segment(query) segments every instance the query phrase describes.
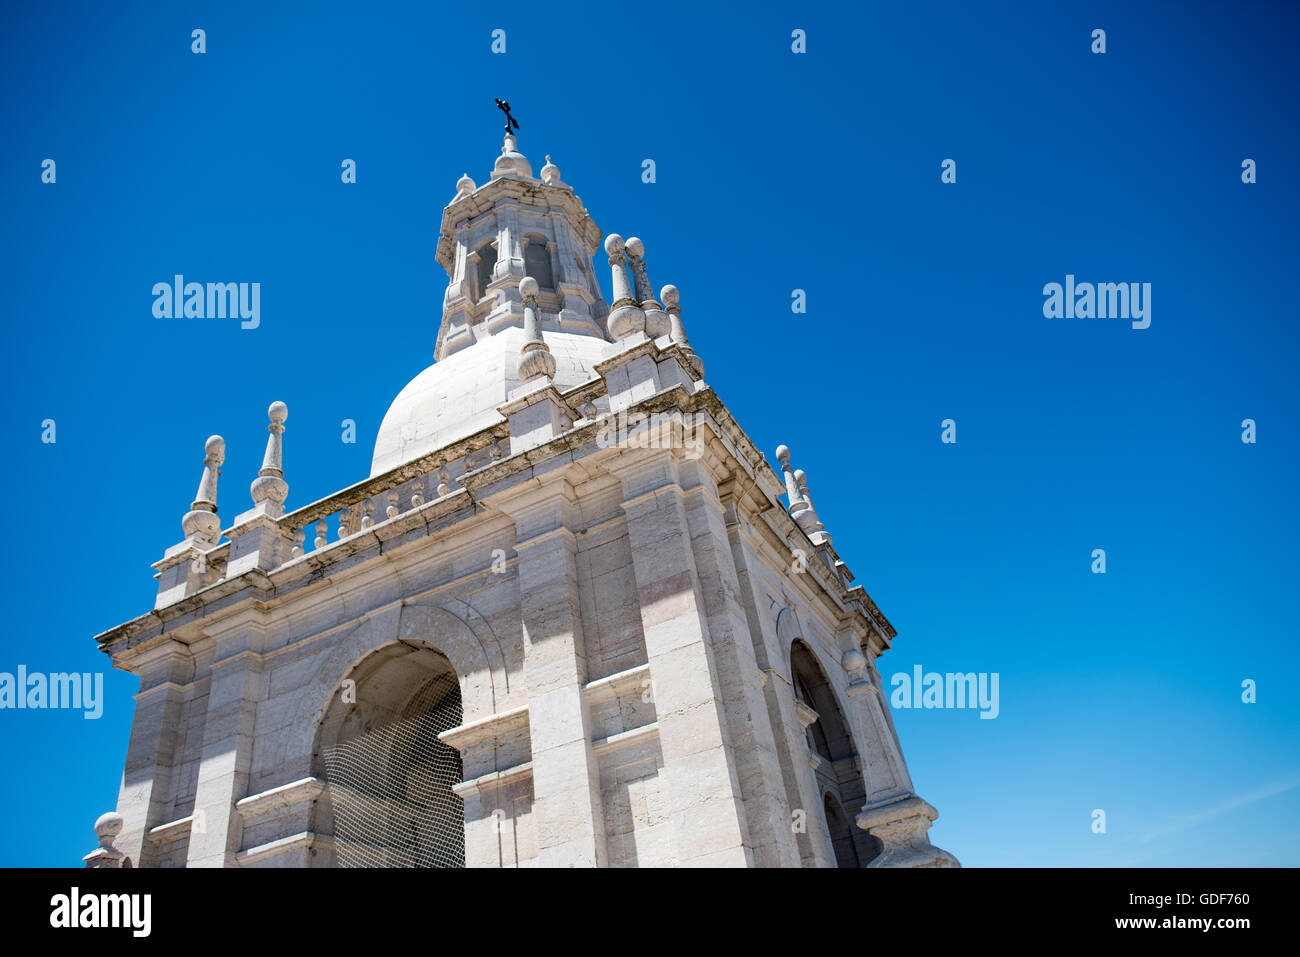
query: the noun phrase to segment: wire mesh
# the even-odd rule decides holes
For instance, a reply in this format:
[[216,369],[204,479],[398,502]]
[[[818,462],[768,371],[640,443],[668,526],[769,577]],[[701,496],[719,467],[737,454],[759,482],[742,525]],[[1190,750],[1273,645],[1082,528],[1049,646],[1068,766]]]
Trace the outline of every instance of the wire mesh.
[[464,867],[464,801],[450,789],[463,778],[460,753],[439,740],[437,734],[462,723],[462,703],[455,675],[442,674],[429,681],[411,699],[400,718],[324,750],[327,783],[334,814],[334,836],[339,867]]

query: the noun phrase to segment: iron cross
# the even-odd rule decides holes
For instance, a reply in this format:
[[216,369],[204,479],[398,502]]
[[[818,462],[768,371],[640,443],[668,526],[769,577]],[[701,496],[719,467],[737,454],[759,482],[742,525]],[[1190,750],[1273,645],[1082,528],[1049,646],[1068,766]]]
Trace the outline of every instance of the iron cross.
[[511,116],[509,103],[498,98],[495,101],[497,107],[505,113],[506,119],[505,131],[508,135],[519,128],[519,123]]

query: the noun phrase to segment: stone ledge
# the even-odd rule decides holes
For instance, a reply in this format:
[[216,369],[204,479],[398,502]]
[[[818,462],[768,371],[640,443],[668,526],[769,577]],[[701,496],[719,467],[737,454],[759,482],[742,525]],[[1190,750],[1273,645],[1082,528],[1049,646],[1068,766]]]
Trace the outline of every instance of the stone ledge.
[[334,845],[333,837],[318,835],[308,830],[275,840],[238,852],[235,858],[237,866],[247,866],[284,853],[301,848],[311,849],[317,847],[332,849]]
[[150,828],[147,833],[148,840],[155,843],[166,843],[188,836],[193,822],[193,814],[188,816]]
[[438,736],[441,741],[463,753],[466,748],[495,737],[515,737],[521,733],[528,734],[529,709],[526,704],[513,709],[488,716],[441,732]]
[[529,761],[500,771],[493,772],[453,785],[451,790],[463,799],[466,795],[477,792],[481,793],[494,790],[526,777],[531,779],[533,766],[533,762]]
[[243,820],[247,823],[258,818],[269,816],[283,809],[312,802],[321,794],[325,787],[325,782],[318,778],[311,776],[246,797],[235,802],[235,807]]
[[593,706],[630,694],[642,694],[644,690],[644,681],[650,677],[650,665],[646,663],[590,682],[582,687],[583,695],[588,705]]
[[646,724],[599,739],[592,743],[592,751],[597,755],[601,755],[640,743],[645,739],[658,738],[659,726],[657,720]]

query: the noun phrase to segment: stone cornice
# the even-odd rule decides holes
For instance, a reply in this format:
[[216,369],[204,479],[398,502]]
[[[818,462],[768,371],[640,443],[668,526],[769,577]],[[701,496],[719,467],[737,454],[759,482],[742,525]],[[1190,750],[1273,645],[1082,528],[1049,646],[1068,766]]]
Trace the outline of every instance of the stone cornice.
[[[491,461],[452,479],[462,487],[302,555],[268,572],[253,568],[233,579],[220,580],[173,604],[154,610],[96,636],[97,643],[116,660],[126,651],[139,652],[171,639],[178,629],[225,610],[250,609],[261,615],[286,596],[384,552],[392,540],[408,540],[422,528],[429,535],[495,508],[495,497],[501,493],[518,493],[521,482],[540,487],[557,468],[579,470],[569,479],[576,484],[599,473],[605,460],[636,449],[598,448],[597,437],[607,423],[597,419],[585,421],[542,445]],[[707,467],[716,473],[723,498],[733,489],[758,529],[766,527],[779,543],[799,542],[809,556],[810,579],[834,607],[829,610],[836,620],[857,610],[869,620],[883,648],[897,633],[862,587],[845,585],[837,569],[822,568],[817,549],[779,501],[785,485],[711,387],[697,380],[694,393],[680,383],[636,402],[623,413],[687,412],[706,415],[690,427],[710,431]],[[509,422],[502,422],[298,509],[277,520],[287,530],[306,527],[345,508],[352,508],[471,454],[475,456],[509,438]],[[598,379],[569,390],[559,398],[573,408],[602,395],[603,381]],[[638,346],[660,359],[678,346],[661,349],[650,340]]]

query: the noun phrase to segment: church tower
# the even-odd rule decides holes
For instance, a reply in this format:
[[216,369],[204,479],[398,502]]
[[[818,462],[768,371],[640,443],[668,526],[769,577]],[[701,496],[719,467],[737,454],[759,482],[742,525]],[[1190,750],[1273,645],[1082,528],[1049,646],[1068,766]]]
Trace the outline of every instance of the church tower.
[[[159,583],[154,609],[96,638],[116,666],[141,678],[117,809],[97,820],[88,867],[153,866],[957,866],[925,833],[938,813],[914,792],[875,663],[896,632],[838,555],[788,448],[778,447],[774,469],[709,385],[684,330],[682,296],[671,284],[653,291],[642,241],[602,232],[549,157],[538,178],[510,132],[483,186],[464,175],[443,214],[436,257],[449,276],[433,363],[395,397],[378,431],[369,478],[288,512],[284,451],[288,408],[272,403],[264,464],[250,485],[251,506],[224,525],[217,512],[224,439],[207,439],[198,493],[182,520],[183,537],[154,565]],[[603,300],[592,259],[611,272],[611,302]]]

